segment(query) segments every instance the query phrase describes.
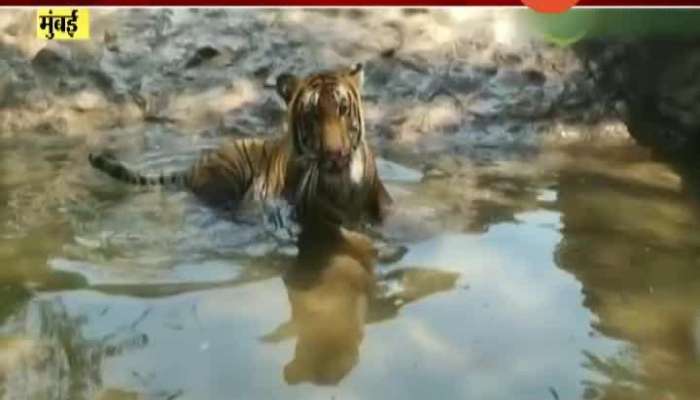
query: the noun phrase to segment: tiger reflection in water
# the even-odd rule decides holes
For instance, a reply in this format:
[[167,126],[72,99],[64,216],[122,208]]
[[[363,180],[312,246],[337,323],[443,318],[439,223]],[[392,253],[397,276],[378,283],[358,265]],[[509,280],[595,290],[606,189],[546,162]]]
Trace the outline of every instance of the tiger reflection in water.
[[[370,238],[356,231],[330,228],[326,230],[301,231],[298,257],[283,277],[291,309],[291,320],[281,325],[273,332],[263,337],[263,341],[274,343],[296,335],[297,339],[293,358],[284,368],[284,379],[289,385],[307,382],[319,385],[334,385],[340,382],[359,362],[359,349],[363,340],[365,324],[393,318],[402,306],[435,293],[454,288],[458,277],[458,273],[421,268],[395,269],[384,275],[374,273],[378,260],[378,252]],[[397,281],[400,290],[389,295],[382,288],[390,281]]]
[[302,245],[296,262],[284,277],[291,309],[291,318],[298,335],[294,359],[284,367],[284,378],[287,383],[294,384],[306,381],[318,384],[336,384],[358,363],[359,347],[364,335],[364,329],[369,299],[375,288],[374,271],[376,253],[371,240],[362,234],[344,229],[326,232],[323,238],[318,235],[303,235],[301,242],[314,245]]

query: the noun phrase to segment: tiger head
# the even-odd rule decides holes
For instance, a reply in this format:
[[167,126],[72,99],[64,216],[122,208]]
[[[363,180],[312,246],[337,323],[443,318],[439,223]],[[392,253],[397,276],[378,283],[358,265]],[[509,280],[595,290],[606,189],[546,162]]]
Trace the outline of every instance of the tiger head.
[[278,93],[286,103],[289,116],[289,128],[295,152],[304,157],[317,161],[320,170],[328,174],[340,174],[347,170],[353,155],[364,139],[364,121],[360,93],[363,77],[363,64],[357,64],[351,67],[315,73],[302,78],[289,74],[282,74],[277,78],[276,87]]

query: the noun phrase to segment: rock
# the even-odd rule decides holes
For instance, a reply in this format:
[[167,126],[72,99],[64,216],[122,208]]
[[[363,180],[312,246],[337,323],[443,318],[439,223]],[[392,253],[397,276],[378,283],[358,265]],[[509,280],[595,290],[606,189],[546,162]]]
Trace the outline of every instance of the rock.
[[120,50],[118,42],[118,37],[116,33],[111,32],[107,30],[105,30],[103,38],[103,40],[105,47],[108,51],[115,52],[119,52]]
[[88,78],[100,89],[106,92],[113,91],[114,83],[114,79],[102,70],[98,68],[89,68],[85,73]]
[[545,75],[540,71],[533,69],[527,69],[522,72],[525,79],[531,84],[537,85],[541,85],[545,83],[546,79]]
[[611,109],[620,111],[630,133],[639,143],[650,147],[671,160],[685,162],[697,162],[697,155],[700,148],[700,82],[695,78],[700,64],[700,43],[691,38],[665,39],[640,38],[632,41],[608,40],[584,41],[576,46],[576,51],[589,67],[597,88],[610,99]]
[[45,47],[36,54],[32,60],[32,66],[37,70],[44,73],[53,75],[58,74],[65,74],[69,73],[73,70],[73,66],[70,61],[70,57],[67,51],[60,51],[63,49],[59,47],[51,48]]
[[195,54],[186,62],[185,67],[186,69],[193,68],[200,65],[204,62],[213,58],[221,54],[220,51],[213,47],[209,46],[205,46],[196,50]]

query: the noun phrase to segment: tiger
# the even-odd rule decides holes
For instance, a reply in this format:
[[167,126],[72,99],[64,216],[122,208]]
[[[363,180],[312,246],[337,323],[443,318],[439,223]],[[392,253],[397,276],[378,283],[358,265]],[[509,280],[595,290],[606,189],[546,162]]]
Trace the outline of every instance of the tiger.
[[367,141],[361,95],[364,73],[363,63],[359,63],[351,66],[314,72],[302,77],[288,72],[280,74],[275,81],[276,92],[286,104],[287,128],[284,134],[275,138],[240,138],[227,140],[216,149],[203,152],[189,168],[171,174],[147,175],[131,169],[113,157],[103,153],[89,155],[89,163],[95,168],[120,181],[137,185],[163,185],[190,191],[199,199],[211,206],[235,210],[240,203],[249,200],[260,202],[272,199],[281,199],[292,205],[296,221],[303,227],[319,222],[340,225],[347,224],[356,226],[359,221],[382,223],[393,202],[378,174],[375,157]]

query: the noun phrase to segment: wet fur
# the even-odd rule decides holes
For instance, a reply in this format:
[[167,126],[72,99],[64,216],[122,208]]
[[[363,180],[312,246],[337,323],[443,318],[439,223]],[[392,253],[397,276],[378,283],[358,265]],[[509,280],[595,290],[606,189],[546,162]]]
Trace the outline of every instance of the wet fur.
[[[352,68],[320,72],[301,79],[290,74],[282,74],[277,81],[277,92],[287,103],[289,131],[278,139],[239,139],[226,142],[219,149],[205,153],[188,169],[174,174],[149,176],[130,169],[116,159],[103,155],[89,155],[89,161],[93,167],[120,181],[138,185],[165,185],[189,190],[206,203],[215,207],[234,208],[245,199],[260,201],[269,198],[282,198],[295,205],[300,221],[304,226],[320,222],[336,224],[352,224],[367,219],[374,222],[382,221],[392,201],[377,173],[374,156],[366,141],[360,94],[362,67],[358,65]],[[335,173],[327,172],[329,161],[323,156],[329,149],[342,154],[349,153],[349,162],[345,168]],[[331,114],[335,106],[339,115]]]

